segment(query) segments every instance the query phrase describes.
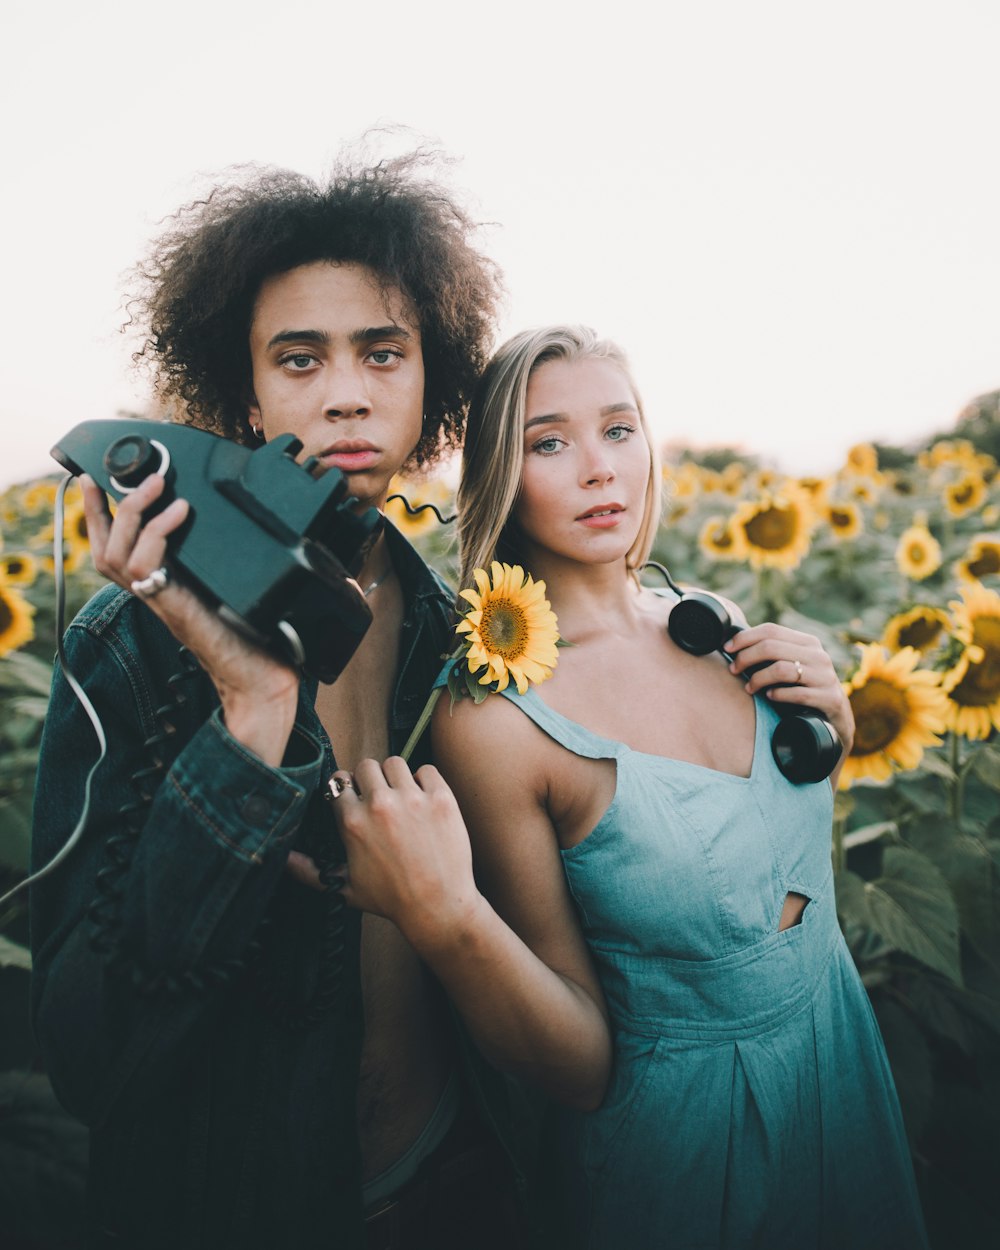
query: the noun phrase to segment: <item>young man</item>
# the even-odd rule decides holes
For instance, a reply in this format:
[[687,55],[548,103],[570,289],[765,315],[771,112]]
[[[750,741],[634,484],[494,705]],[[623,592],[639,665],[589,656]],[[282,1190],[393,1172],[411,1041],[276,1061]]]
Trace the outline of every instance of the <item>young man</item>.
[[[451,600],[413,550],[390,527],[372,550],[358,579],[373,607],[374,622],[338,682],[320,688],[244,641],[169,572],[168,536],[187,515],[183,498],[141,525],[164,480],[154,475],[109,515],[103,493],[83,480],[95,566],[113,582],[84,608],[66,633],[67,659],[101,715],[109,753],[95,780],[87,835],[66,864],[33,888],[34,1020],[47,1067],[60,1100],[91,1127],[88,1245],[157,1249],[515,1246],[510,1216],[511,1169],[472,1104],[493,1114],[439,988],[391,922],[338,907],[337,892],[316,890],[313,856],[332,862],[332,820],[318,795],[331,772],[398,751],[416,720],[451,639]],[[493,332],[498,284],[492,265],[470,245],[470,222],[441,189],[424,180],[418,156],[360,171],[342,167],[325,187],[275,170],[223,188],[179,213],[145,267],[146,356],[155,364],[161,394],[178,401],[187,420],[249,445],[291,432],[324,464],[343,470],[361,507],[384,505],[390,479],[407,461],[424,464],[460,440],[468,398]],[[33,861],[38,868],[63,844],[78,818],[97,743],[79,704],[57,669],[38,773]]]

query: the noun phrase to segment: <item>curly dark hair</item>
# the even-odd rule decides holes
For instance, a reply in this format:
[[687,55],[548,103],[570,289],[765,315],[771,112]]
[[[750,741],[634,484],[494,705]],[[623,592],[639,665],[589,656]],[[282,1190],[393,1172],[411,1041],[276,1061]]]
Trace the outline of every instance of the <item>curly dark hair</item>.
[[437,156],[422,150],[359,169],[342,160],[324,184],[287,170],[239,166],[207,196],[180,209],[135,274],[143,292],[129,304],[131,321],[145,327],[144,343],[133,359],[152,364],[158,395],[181,401],[180,419],[251,446],[247,417],[251,372],[249,335],[255,300],[265,278],[316,261],[359,263],[372,269],[385,288],[397,287],[412,304],[420,325],[425,375],[425,425],[410,462],[421,468],[461,443],[468,401],[487,358],[495,327],[501,287],[497,267],[469,242],[476,225],[443,187],[420,173]]

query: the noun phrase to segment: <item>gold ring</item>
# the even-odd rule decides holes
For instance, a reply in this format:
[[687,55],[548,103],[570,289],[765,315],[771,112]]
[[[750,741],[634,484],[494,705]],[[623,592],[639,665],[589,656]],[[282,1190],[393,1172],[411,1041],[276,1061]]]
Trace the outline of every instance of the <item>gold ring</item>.
[[803,666],[799,660],[795,660],[794,664],[796,671],[796,683],[801,683],[803,672]]

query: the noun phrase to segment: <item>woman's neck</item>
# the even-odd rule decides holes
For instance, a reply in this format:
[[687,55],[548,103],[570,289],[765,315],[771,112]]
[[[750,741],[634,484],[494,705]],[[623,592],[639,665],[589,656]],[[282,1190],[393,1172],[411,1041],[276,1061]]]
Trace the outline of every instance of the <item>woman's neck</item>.
[[527,566],[534,578],[546,582],[546,596],[558,618],[561,637],[571,641],[596,630],[627,634],[639,621],[643,614],[637,584],[622,560],[609,564],[595,565],[563,560],[547,552],[533,552]]

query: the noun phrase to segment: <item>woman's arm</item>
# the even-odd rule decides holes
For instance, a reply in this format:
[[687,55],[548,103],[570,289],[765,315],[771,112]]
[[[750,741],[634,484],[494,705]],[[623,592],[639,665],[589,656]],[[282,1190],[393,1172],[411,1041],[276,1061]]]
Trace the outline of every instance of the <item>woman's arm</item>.
[[[554,831],[545,809],[545,793],[528,721],[503,699],[490,697],[479,707],[461,700],[451,716],[440,706],[434,720],[434,750],[442,771],[427,765],[412,775],[403,760],[364,761],[354,773],[358,793],[349,788],[333,803],[348,857],[347,902],[390,918],[442,982],[485,1055],[500,1068],[531,1079],[559,1101],[587,1110],[600,1105],[610,1068],[611,1041],[600,987],[568,896]],[[476,855],[477,885],[467,821]]]

